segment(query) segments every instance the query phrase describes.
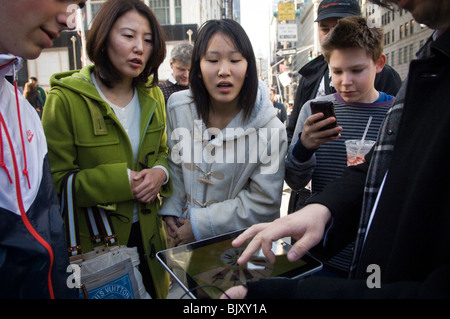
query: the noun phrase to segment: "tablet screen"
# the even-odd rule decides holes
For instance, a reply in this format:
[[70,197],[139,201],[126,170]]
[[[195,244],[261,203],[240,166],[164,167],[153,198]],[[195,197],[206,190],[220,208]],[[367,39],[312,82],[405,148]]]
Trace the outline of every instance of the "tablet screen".
[[244,284],[249,281],[255,281],[262,278],[275,277],[285,277],[292,278],[309,274],[320,269],[322,265],[319,261],[308,255],[295,262],[288,262],[286,255],[291,245],[281,240],[273,243],[272,250],[276,257],[275,263],[271,264],[261,251],[254,254],[246,265],[238,265],[237,260],[247,245],[236,248],[231,245],[232,240],[238,236],[243,230],[238,231],[162,251],[157,254],[158,259],[169,272],[192,298],[217,298],[230,287]]

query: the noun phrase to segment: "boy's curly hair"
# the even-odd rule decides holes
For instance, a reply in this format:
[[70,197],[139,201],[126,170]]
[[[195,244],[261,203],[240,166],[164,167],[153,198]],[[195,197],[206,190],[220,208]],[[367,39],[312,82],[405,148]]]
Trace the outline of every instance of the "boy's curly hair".
[[365,50],[375,63],[383,53],[384,46],[383,45],[383,29],[374,27],[370,29],[365,19],[359,16],[349,16],[339,20],[337,24],[329,35],[325,39],[322,44],[322,53],[328,63],[332,52],[337,49],[360,48]]

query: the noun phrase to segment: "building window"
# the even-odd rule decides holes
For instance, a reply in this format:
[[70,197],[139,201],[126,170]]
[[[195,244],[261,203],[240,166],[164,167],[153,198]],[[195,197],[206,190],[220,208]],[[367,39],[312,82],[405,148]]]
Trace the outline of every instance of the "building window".
[[170,24],[170,9],[169,0],[150,0],[149,3],[149,7],[151,8],[155,15],[158,21],[161,25],[165,25]]
[[93,0],[91,1],[90,2],[91,8],[93,20],[95,19],[95,17],[103,4],[107,1],[105,0],[96,0],[98,1]]
[[398,59],[398,63],[399,65],[402,64],[402,48],[400,48],[399,51]]
[[182,12],[181,0],[175,0],[175,23],[177,24],[181,24],[182,22],[181,12]]
[[408,61],[407,46],[404,47],[403,58],[403,62],[405,63],[409,62]]
[[386,55],[386,64],[390,65],[389,64],[389,57],[390,57],[389,53],[384,54]]
[[408,35],[409,26],[409,22],[406,22],[405,25],[404,29],[405,37],[409,36]]
[[395,42],[395,37],[394,39],[395,32],[393,29],[391,33],[392,42]]
[[415,21],[412,19],[410,22],[410,34],[413,34],[414,32],[414,27]]
[[404,29],[403,25],[400,25],[399,28],[399,38],[402,39],[403,37],[403,27]]
[[409,49],[409,59],[410,61],[414,59],[414,44],[410,44]]
[[395,63],[395,51],[392,51],[391,54],[391,60],[390,58],[391,62],[391,66],[394,67]]

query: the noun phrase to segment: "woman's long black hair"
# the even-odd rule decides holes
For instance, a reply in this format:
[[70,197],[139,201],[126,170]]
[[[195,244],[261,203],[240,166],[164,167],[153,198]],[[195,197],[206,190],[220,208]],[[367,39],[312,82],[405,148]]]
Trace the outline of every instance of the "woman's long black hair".
[[256,60],[250,40],[245,31],[236,21],[229,19],[223,19],[221,20],[209,20],[202,25],[196,36],[192,57],[191,69],[189,77],[191,89],[198,113],[204,122],[207,122],[210,108],[210,97],[202,78],[200,64],[201,59],[206,53],[211,38],[217,33],[221,33],[229,37],[233,42],[237,49],[248,62],[246,77],[238,98],[238,105],[243,110],[244,120],[248,119],[251,113],[254,108],[258,89],[258,80]]

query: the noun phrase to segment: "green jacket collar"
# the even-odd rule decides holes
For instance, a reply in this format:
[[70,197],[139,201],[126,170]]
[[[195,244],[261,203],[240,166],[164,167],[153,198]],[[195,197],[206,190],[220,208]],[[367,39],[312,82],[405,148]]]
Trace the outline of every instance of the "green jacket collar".
[[[107,133],[106,125],[104,121],[104,114],[118,121],[113,110],[109,106],[100,96],[92,80],[91,75],[95,65],[89,65],[80,70],[70,71],[53,74],[50,80],[51,88],[58,87],[67,89],[79,94],[85,101],[90,111],[95,135],[106,135]],[[152,90],[141,83],[137,88],[142,113],[141,118],[151,118],[157,104],[157,100],[152,95]],[[145,126],[149,123],[140,123]]]

